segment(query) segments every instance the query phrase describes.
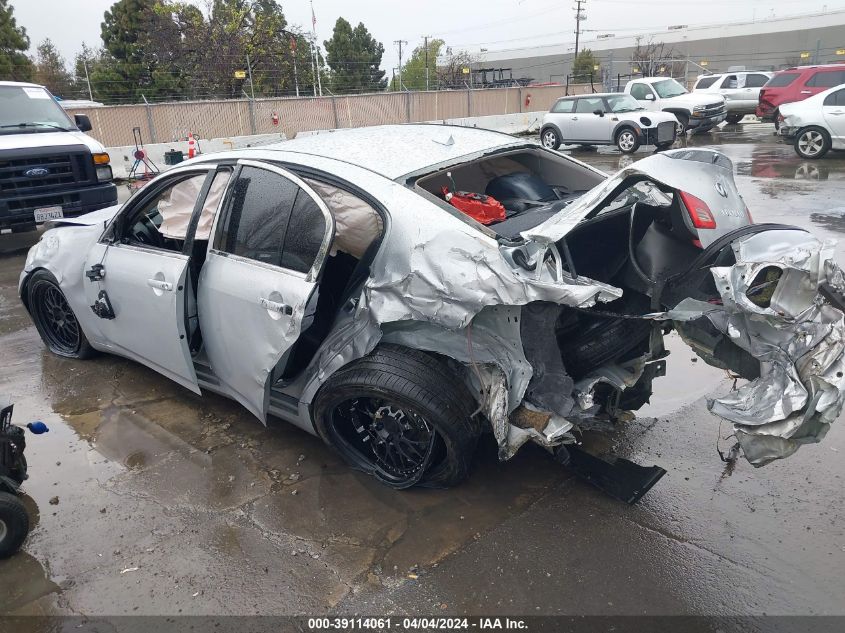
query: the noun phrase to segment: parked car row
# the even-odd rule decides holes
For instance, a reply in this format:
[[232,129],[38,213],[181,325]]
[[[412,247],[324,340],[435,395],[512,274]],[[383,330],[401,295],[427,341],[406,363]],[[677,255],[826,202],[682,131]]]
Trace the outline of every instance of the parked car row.
[[632,153],[644,145],[667,148],[688,131],[708,131],[724,121],[737,125],[746,115],[755,114],[763,121],[773,121],[781,136],[793,144],[798,155],[804,158],[819,158],[832,149],[843,149],[845,145],[845,64],[829,64],[790,68],[776,73],[753,70],[710,74],[699,77],[690,92],[675,79],[664,77],[644,77],[628,81],[623,92],[568,96],[558,99],[543,119],[539,138],[544,147],[557,150],[563,144],[597,145],[615,145],[624,153]]

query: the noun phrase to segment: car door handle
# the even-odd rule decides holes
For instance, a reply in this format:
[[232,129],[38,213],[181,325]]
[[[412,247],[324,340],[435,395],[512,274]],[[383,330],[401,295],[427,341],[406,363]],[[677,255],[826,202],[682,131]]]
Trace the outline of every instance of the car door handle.
[[572,117],[571,121],[572,120],[573,121],[577,121],[578,119],[578,117]]
[[812,94],[812,91],[808,90],[804,90],[800,91],[800,94]]
[[290,315],[294,314],[292,306],[279,302],[273,301],[262,296],[259,300],[261,306],[270,311],[277,312],[281,314]]
[[845,111],[839,110],[841,111],[834,111],[830,112],[830,114],[835,115],[840,115],[845,114]]
[[152,288],[168,292],[173,290],[173,285],[172,283],[157,279],[147,279],[147,285]]

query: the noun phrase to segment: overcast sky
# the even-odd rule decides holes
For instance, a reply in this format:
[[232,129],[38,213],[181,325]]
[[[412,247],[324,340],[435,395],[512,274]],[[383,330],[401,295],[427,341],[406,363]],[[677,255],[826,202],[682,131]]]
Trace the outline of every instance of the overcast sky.
[[[395,40],[405,40],[409,51],[421,44],[424,35],[441,37],[453,48],[467,48],[476,52],[482,47],[491,50],[574,41],[574,0],[425,0],[420,2],[396,0],[314,0],[319,42],[329,39],[335,20],[341,15],[354,24],[362,22],[386,48],[382,66],[389,74],[398,63],[398,52]],[[591,39],[598,33],[615,33],[621,36],[656,30],[678,24],[711,24],[743,21],[845,8],[845,0],[586,0],[585,40]],[[18,23],[26,28],[33,48],[46,37],[52,39],[69,63],[84,42],[93,47],[100,47],[100,22],[114,0],[11,0]],[[307,0],[280,0],[289,23],[311,28],[311,10]],[[203,0],[194,0],[194,4],[203,5]]]

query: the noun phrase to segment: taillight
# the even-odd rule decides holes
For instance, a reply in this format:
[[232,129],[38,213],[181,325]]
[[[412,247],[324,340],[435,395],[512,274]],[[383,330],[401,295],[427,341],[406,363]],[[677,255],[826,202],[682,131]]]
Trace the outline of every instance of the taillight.
[[712,213],[706,203],[688,192],[680,191],[680,198],[686,209],[695,228],[702,229],[716,229],[716,222]]
[[783,113],[778,112],[776,119],[777,119],[779,123],[781,123],[785,121],[785,117],[781,114]]

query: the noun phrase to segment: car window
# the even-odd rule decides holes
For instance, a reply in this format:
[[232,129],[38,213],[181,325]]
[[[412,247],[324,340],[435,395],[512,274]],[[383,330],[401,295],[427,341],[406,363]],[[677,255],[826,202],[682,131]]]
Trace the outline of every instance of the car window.
[[845,106],[845,89],[833,92],[825,97],[823,104],[825,106]]
[[636,83],[631,86],[630,94],[633,98],[639,100],[646,100],[646,95],[653,94],[650,87],[646,84],[642,83]]
[[601,110],[603,112],[605,109],[603,99],[600,97],[583,97],[578,100],[575,111],[578,113],[591,113],[597,110]]
[[642,110],[643,108],[634,98],[626,94],[619,95],[613,95],[606,98],[610,111],[616,113]]
[[558,100],[552,107],[551,112],[556,113],[569,113],[573,112],[573,107],[575,102],[576,101],[572,99]]
[[695,89],[700,89],[707,88],[714,84],[719,78],[718,74],[717,76],[705,77],[701,78],[695,86]]
[[845,71],[837,70],[833,71],[817,71],[805,84],[806,86],[813,87],[833,87],[845,83]]
[[122,243],[148,246],[181,252],[185,237],[185,230],[207,175],[205,172],[197,175],[184,175],[158,192],[154,197],[130,212],[123,227],[121,238]]
[[768,81],[769,77],[765,75],[757,73],[753,73],[746,75],[745,88],[755,88],[764,86]]
[[299,187],[289,179],[269,170],[244,166],[233,186],[230,204],[223,228],[218,237],[216,248],[240,256],[277,266],[281,265],[282,245]]
[[282,267],[305,273],[309,271],[317,257],[325,235],[326,227],[325,218],[322,211],[310,195],[306,191],[299,189],[287,229],[282,254]]
[[789,85],[797,79],[799,75],[798,73],[780,73],[773,76],[765,85],[765,87],[785,87]]
[[661,98],[671,98],[686,94],[688,91],[675,80],[671,78],[663,80],[653,83],[653,88]]
[[737,89],[738,85],[737,75],[727,75],[723,80],[719,86],[723,89]]

